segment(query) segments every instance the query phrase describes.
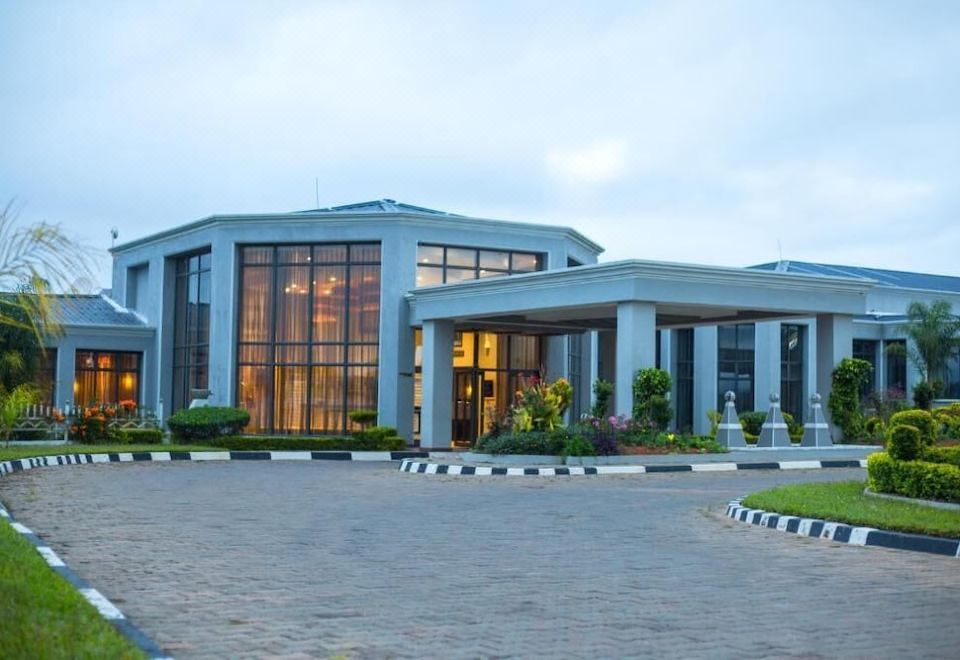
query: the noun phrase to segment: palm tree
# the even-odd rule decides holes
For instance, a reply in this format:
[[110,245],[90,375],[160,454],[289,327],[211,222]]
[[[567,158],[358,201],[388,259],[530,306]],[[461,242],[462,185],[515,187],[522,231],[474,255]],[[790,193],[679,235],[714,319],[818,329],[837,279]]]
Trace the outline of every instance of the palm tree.
[[928,304],[914,300],[907,308],[907,315],[909,322],[902,327],[903,332],[913,341],[908,351],[908,355],[917,368],[925,382],[929,383],[942,375],[954,347],[958,345],[958,335],[960,335],[960,319],[953,315],[950,303],[945,300],[938,300]]
[[76,293],[75,283],[91,279],[92,270],[90,250],[71,239],[59,226],[43,222],[31,225],[17,224],[18,216],[11,201],[0,212],[0,317],[0,325],[24,329],[33,333],[41,344],[44,336],[56,333],[59,328],[59,316],[57,309],[61,299],[51,293]]

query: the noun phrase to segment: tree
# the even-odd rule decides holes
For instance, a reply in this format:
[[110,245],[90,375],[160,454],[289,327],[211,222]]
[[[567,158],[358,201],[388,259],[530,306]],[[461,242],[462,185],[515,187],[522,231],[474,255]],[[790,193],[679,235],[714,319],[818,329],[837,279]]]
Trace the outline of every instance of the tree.
[[92,270],[89,250],[72,239],[58,226],[44,222],[28,225],[17,223],[18,216],[11,201],[0,212],[0,291],[6,292],[0,299],[0,326],[25,330],[32,333],[41,346],[45,336],[56,333],[59,329],[58,297],[49,294],[54,292],[75,293],[75,283],[85,280],[91,281]]
[[[0,324],[0,388],[10,391],[22,384],[34,382],[39,370],[43,348],[36,334],[27,328],[28,320],[25,310],[12,307],[8,313],[19,321],[21,325]],[[0,293],[0,299],[10,294]]]
[[0,389],[0,438],[7,446],[19,418],[25,408],[36,402],[37,396],[36,390],[30,385],[21,385],[9,392]]
[[919,301],[911,302],[907,309],[908,323],[902,326],[902,330],[912,342],[907,354],[920,373],[923,380],[930,384],[942,375],[953,348],[957,346],[960,333],[960,319],[953,315],[950,303],[945,300],[938,300],[928,305]]

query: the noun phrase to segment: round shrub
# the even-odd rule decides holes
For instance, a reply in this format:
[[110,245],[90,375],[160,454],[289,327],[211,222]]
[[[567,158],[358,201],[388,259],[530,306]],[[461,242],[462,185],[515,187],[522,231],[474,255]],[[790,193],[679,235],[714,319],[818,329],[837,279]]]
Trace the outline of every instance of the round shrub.
[[168,418],[167,425],[171,432],[175,442],[188,442],[215,438],[226,435],[237,435],[250,422],[250,415],[245,409],[229,407],[200,407],[179,410]]
[[899,423],[891,428],[887,442],[887,448],[889,453],[892,458],[905,461],[916,460],[920,455],[923,445],[920,432],[916,427]]
[[939,434],[939,426],[930,413],[924,410],[907,410],[892,415],[890,419],[890,426],[893,427],[897,425],[907,425],[912,426],[919,430],[922,442],[928,446],[935,444]]
[[762,425],[766,419],[767,413],[760,411],[748,411],[738,414],[740,423],[743,428],[744,432],[754,436],[760,436]]
[[872,365],[867,361],[855,358],[843,358],[832,373],[832,389],[827,402],[827,407],[832,421],[842,432],[843,436],[846,441],[854,440],[860,436],[863,430],[863,414],[860,397],[861,387],[868,382],[873,369]]

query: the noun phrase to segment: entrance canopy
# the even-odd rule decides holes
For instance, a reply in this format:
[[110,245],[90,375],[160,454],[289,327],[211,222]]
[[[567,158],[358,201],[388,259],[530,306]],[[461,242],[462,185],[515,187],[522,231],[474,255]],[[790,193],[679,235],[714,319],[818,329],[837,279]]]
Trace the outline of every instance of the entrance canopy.
[[417,326],[428,320],[451,320],[460,325],[495,328],[506,331],[577,332],[590,329],[616,329],[618,303],[632,301],[655,303],[657,327],[685,327],[825,314],[865,314],[867,293],[875,283],[861,279],[791,274],[757,270],[634,260],[630,260],[420,288],[408,294],[411,324]]
[[876,283],[861,279],[793,274],[746,269],[631,260],[419,288],[407,295],[411,325],[423,327],[423,380],[421,446],[429,447],[449,446],[452,349],[456,329],[488,329],[504,332],[558,334],[598,330],[616,330],[615,413],[629,415],[632,409],[631,379],[638,369],[655,366],[656,328],[674,328],[802,317],[817,317],[817,387],[825,398],[830,391],[829,375],[835,365],[852,352],[852,317],[866,313],[866,294]]

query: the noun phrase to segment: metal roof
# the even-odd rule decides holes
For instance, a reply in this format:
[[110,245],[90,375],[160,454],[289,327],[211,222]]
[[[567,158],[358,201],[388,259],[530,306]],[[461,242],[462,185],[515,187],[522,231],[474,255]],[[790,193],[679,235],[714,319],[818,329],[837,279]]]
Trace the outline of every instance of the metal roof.
[[59,295],[56,313],[61,324],[68,326],[96,326],[147,327],[147,323],[137,314],[131,310],[126,309],[103,295]]
[[960,293],[960,277],[853,266],[825,264],[799,261],[780,261],[750,266],[751,269],[774,271],[788,273],[838,276],[874,280],[878,286],[956,293]]
[[294,214],[342,214],[375,213],[395,214],[400,213],[409,213],[438,216],[465,217],[461,215],[413,205],[408,204],[385,198],[383,199],[338,206],[321,208],[294,212]]

